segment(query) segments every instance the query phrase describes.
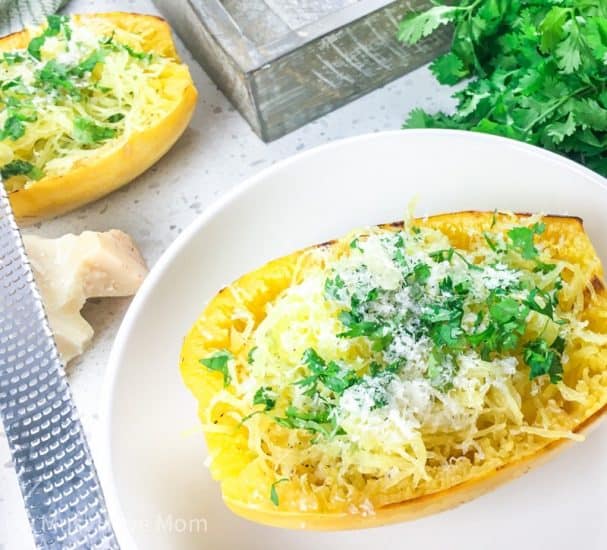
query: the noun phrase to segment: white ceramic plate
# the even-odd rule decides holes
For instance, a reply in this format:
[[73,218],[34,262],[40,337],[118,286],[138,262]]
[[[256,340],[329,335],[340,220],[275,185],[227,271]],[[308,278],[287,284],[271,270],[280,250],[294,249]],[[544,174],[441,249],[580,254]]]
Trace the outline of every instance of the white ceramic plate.
[[251,178],[206,211],[175,242],[156,265],[131,306],[114,345],[103,400],[103,454],[100,467],[112,519],[123,548],[158,549],[205,549],[316,550],[392,548],[443,550],[574,548],[599,550],[607,538],[607,430],[603,427],[544,467],[460,508],[415,522],[362,531],[334,533],[297,532],[260,526],[236,517],[223,505],[217,485],[212,481],[204,465],[205,447],[196,417],[194,400],[182,385],[177,365],[182,338],[212,295],[224,285],[269,260],[303,247],[339,236],[355,227],[401,219],[410,198],[419,195],[418,215],[470,209],[528,211],[580,215],[603,260],[607,260],[607,188],[605,179],[561,157],[509,140],[477,134],[446,131],[399,131],[362,136],[334,143],[301,154],[272,167]]

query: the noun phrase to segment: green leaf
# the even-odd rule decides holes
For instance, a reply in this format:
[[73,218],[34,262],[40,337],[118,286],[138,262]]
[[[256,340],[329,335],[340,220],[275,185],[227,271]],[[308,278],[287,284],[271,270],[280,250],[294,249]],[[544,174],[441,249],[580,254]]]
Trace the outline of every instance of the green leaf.
[[116,123],[124,119],[125,117],[125,115],[121,113],[116,113],[112,115],[111,115],[107,118],[107,122],[114,123]]
[[3,139],[9,138],[14,141],[15,141],[24,135],[25,131],[25,127],[22,121],[18,115],[9,115],[5,121],[0,138]]
[[134,49],[127,45],[123,45],[123,48],[126,50],[130,57],[140,60],[143,60],[148,62],[152,60],[153,55],[151,53],[135,51]]
[[421,108],[417,108],[412,110],[409,114],[407,119],[403,127],[411,129],[422,128],[428,128],[433,126],[428,124],[428,119],[430,118]]
[[434,261],[438,263],[445,262],[450,262],[453,257],[455,252],[454,248],[445,249],[436,251],[429,254],[430,258],[434,260]]
[[340,300],[342,296],[342,291],[346,285],[343,280],[338,274],[333,278],[327,278],[325,282],[324,289],[325,296],[333,300]]
[[20,175],[24,175],[36,180],[41,178],[43,174],[39,169],[29,162],[22,160],[13,160],[0,168],[0,174],[3,180],[6,180],[14,176]]
[[[402,39],[412,41],[420,39],[426,31],[449,20],[455,25],[451,51],[434,62],[431,68],[440,82],[451,84],[465,71],[472,77],[465,87],[454,95],[459,102],[454,114],[427,113],[420,109],[411,110],[405,123],[404,128],[450,128],[489,133],[544,146],[585,164],[606,176],[607,122],[601,109],[607,109],[607,11],[601,2],[570,0],[507,1],[503,0],[461,0],[450,13],[445,6],[433,6],[423,14],[409,14],[402,23]],[[575,107],[579,113],[570,108],[579,101],[586,104]]]
[[422,285],[426,283],[429,278],[431,274],[431,270],[429,266],[425,263],[416,264],[413,271],[415,282]]
[[97,125],[91,120],[80,117],[77,117],[74,122],[74,139],[83,144],[90,145],[99,143],[116,136],[116,130],[113,128]]
[[25,58],[21,53],[17,52],[4,52],[0,60],[4,62],[8,65],[12,65],[23,62]]
[[585,35],[586,41],[593,54],[595,59],[607,65],[607,17],[593,17],[588,19]]
[[440,83],[446,85],[453,85],[457,83],[469,74],[462,61],[457,55],[451,52],[440,56],[434,60],[430,66],[432,72]]
[[519,252],[524,259],[534,259],[539,255],[534,243],[534,236],[543,232],[543,224],[536,224],[532,227],[516,227],[508,231],[508,235],[515,250]]
[[47,28],[38,36],[33,38],[29,43],[27,49],[29,54],[37,60],[41,61],[41,49],[46,40],[47,37],[55,36],[59,34],[63,28],[65,38],[70,41],[71,35],[71,29],[69,25],[69,17],[66,16],[50,15],[47,18]]
[[576,27],[572,27],[569,35],[556,46],[556,55],[559,68],[566,74],[574,73],[580,67],[582,59],[581,44]]
[[47,62],[36,74],[36,85],[41,87],[47,91],[54,90],[73,92],[76,90],[74,83],[70,79],[70,73],[69,69],[66,65],[59,63],[54,59]]
[[358,378],[355,372],[340,365],[334,361],[331,361],[327,364],[317,353],[314,349],[308,348],[304,353],[302,360],[309,368],[312,374],[295,382],[296,385],[308,388],[304,395],[312,396],[317,393],[317,385],[319,382],[323,384],[337,395],[341,395],[346,389],[356,382]]
[[97,49],[92,53],[85,59],[77,65],[69,70],[69,74],[81,77],[88,73],[92,72],[98,63],[103,62],[106,56],[106,51],[102,49]]
[[69,40],[71,36],[71,30],[68,25],[69,17],[65,16],[57,15],[54,14],[47,17],[47,29],[43,32],[47,36],[56,36],[67,26],[68,28],[65,32],[66,38]]
[[540,47],[544,53],[548,53],[552,51],[565,35],[564,25],[568,18],[571,10],[558,6],[553,6],[548,12],[538,27],[541,34]]
[[270,495],[270,499],[272,503],[276,506],[279,506],[279,497],[277,491],[276,486],[281,483],[288,480],[287,478],[283,478],[274,482],[271,486]]
[[253,402],[254,405],[264,405],[264,411],[268,411],[273,409],[276,403],[276,397],[271,387],[261,386],[254,395]]
[[433,7],[426,11],[421,13],[417,12],[410,13],[400,24],[397,36],[398,40],[413,45],[423,38],[428,36],[436,29],[440,26],[451,22],[458,10],[458,7],[438,5]]
[[564,340],[558,337],[555,343],[556,347],[550,348],[544,339],[539,338],[526,344],[524,349],[523,356],[524,361],[530,368],[529,378],[531,379],[545,375],[549,376],[551,383],[557,383],[562,379],[563,369],[560,355],[564,347]]
[[249,350],[249,351],[247,355],[247,363],[251,365],[253,364],[254,360],[254,355],[257,349],[258,349],[256,345]]
[[41,35],[33,38],[29,43],[27,49],[29,54],[37,60],[41,60],[41,49],[46,39],[46,35]]
[[566,119],[563,121],[556,121],[551,123],[546,126],[546,134],[551,138],[553,143],[558,145],[567,137],[573,135],[576,130],[576,122],[573,113],[570,112]]
[[225,350],[221,350],[216,352],[209,357],[200,360],[201,364],[210,370],[218,372],[222,374],[224,382],[224,387],[227,387],[231,383],[231,378],[228,367],[228,363],[233,357],[229,351]]
[[489,313],[492,319],[501,325],[508,323],[514,320],[524,322],[525,319],[529,311],[528,307],[520,303],[516,300],[510,297],[506,297],[494,303],[489,307]]
[[314,433],[319,433],[328,436],[337,431],[333,416],[328,409],[322,409],[311,411],[307,411],[300,410],[290,405],[286,410],[284,417],[274,417],[274,419],[280,426],[292,429],[302,429]]
[[607,131],[607,109],[601,107],[595,99],[589,98],[583,99],[573,99],[568,102],[567,106],[577,122],[582,125],[594,130]]
[[363,252],[363,250],[360,245],[359,243],[359,239],[357,237],[350,242],[349,247],[354,250],[359,250],[357,251]]

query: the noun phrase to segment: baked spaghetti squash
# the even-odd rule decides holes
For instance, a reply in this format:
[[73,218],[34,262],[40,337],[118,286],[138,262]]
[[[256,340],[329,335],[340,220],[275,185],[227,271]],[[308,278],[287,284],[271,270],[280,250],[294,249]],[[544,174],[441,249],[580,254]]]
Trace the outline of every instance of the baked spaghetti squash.
[[568,442],[581,440],[583,431],[605,411],[607,400],[607,300],[600,261],[578,218],[463,212],[356,231],[342,239],[300,251],[274,261],[232,283],[213,298],[186,337],[181,355],[181,373],[196,398],[208,448],[211,474],[220,482],[224,501],[236,513],[259,522],[291,528],[330,529],[356,528],[410,519],[455,506],[523,472]]
[[16,216],[22,222],[59,214],[101,197],[133,179],[160,158],[180,136],[192,116],[197,94],[187,67],[179,60],[172,41],[170,28],[164,20],[153,16],[122,13],[110,13],[74,16],[50,16],[46,25],[0,38],[0,170]]

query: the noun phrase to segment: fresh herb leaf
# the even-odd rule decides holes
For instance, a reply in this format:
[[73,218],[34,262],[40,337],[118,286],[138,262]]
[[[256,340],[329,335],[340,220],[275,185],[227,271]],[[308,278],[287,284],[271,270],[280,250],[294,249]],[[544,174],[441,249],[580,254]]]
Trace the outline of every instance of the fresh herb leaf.
[[409,44],[413,44],[417,42],[421,39],[428,36],[436,29],[440,26],[451,22],[459,9],[456,7],[437,5],[424,12],[414,12],[408,15],[400,24],[398,32],[398,39]]
[[70,40],[71,36],[71,28],[69,25],[69,17],[66,16],[50,15],[47,18],[47,26],[41,35],[33,38],[29,43],[27,49],[29,54],[37,60],[41,61],[41,49],[48,37],[59,35],[62,29],[67,40]]
[[23,62],[25,58],[21,53],[17,52],[4,52],[0,60],[4,62],[8,65],[12,65]]
[[44,34],[33,38],[29,43],[27,49],[31,56],[38,60],[41,60],[41,48],[46,40],[46,36]]
[[111,115],[107,118],[107,122],[114,123],[116,123],[124,119],[125,117],[125,115],[121,113],[116,113],[112,115]]
[[558,297],[556,293],[551,294],[538,288],[532,288],[524,302],[530,309],[538,312],[549,317],[550,319],[554,319],[554,311],[558,303]]
[[251,365],[253,364],[254,360],[254,355],[257,349],[258,349],[256,345],[249,350],[249,351],[247,355],[247,363]]
[[483,236],[486,242],[490,249],[494,252],[499,252],[501,251],[497,243],[487,232],[483,232]]
[[89,73],[93,71],[97,64],[103,62],[106,56],[106,51],[102,49],[97,49],[92,53],[85,59],[77,65],[69,70],[69,74],[79,77],[83,77],[87,73]]
[[4,123],[2,131],[0,135],[0,139],[4,139],[9,138],[14,141],[15,141],[21,137],[25,134],[25,126],[19,116],[14,114],[8,116]]
[[563,369],[561,359],[561,355],[564,348],[564,340],[558,337],[553,348],[549,347],[545,340],[539,338],[526,344],[523,353],[523,358],[525,362],[530,368],[529,378],[531,379],[545,375],[549,376],[551,383],[557,383],[562,379]]
[[264,411],[272,410],[275,406],[276,402],[276,397],[271,387],[261,386],[254,395],[253,402],[254,405],[264,405]]
[[468,73],[461,59],[454,52],[449,52],[436,58],[430,66],[431,71],[435,76],[439,83],[446,85],[453,85],[457,83],[468,74]]
[[531,227],[516,227],[508,231],[508,235],[511,241],[513,249],[519,252],[524,259],[532,260],[538,257],[539,253],[534,243],[534,236],[543,232],[544,228],[543,224],[536,224]]
[[607,12],[602,2],[574,0],[503,1],[499,0],[460,0],[449,5],[437,1],[426,12],[409,14],[400,24],[397,38],[408,44],[416,43],[442,25],[453,22],[453,36],[450,52],[436,59],[431,67],[439,82],[452,84],[471,76],[464,88],[455,92],[457,107],[453,114],[428,113],[418,108],[409,113],[405,126],[411,128],[450,128],[491,133],[541,146],[564,155],[607,176],[607,77]]
[[440,263],[445,261],[450,262],[452,259],[455,252],[454,248],[450,248],[448,249],[440,250],[430,253],[429,255],[435,262]]
[[74,122],[74,139],[80,143],[89,145],[98,143],[114,137],[117,133],[115,129],[113,128],[97,125],[93,121],[82,117],[77,117]]
[[281,426],[291,429],[302,429],[314,433],[319,433],[328,436],[337,432],[338,428],[336,427],[335,418],[330,409],[326,408],[312,411],[304,411],[290,405],[285,411],[285,417],[275,417],[275,421]]
[[0,168],[0,174],[3,180],[7,180],[11,177],[19,175],[25,175],[35,180],[40,179],[43,175],[39,169],[29,162],[21,160],[13,160]]
[[294,383],[297,385],[306,388],[305,394],[311,396],[319,392],[317,386],[320,382],[337,395],[341,395],[345,390],[356,382],[358,378],[355,372],[340,365],[334,361],[327,362],[319,356],[314,349],[310,348],[304,352],[302,361],[308,367],[312,374]]
[[77,94],[76,87],[70,78],[70,70],[66,65],[59,63],[55,60],[49,60],[36,74],[36,85],[47,91],[57,90],[58,91],[64,91]]
[[227,387],[231,381],[231,377],[229,372],[228,363],[234,357],[228,350],[220,350],[208,357],[200,360],[200,363],[210,370],[218,372],[222,374],[224,382],[224,387]]
[[127,45],[123,45],[124,49],[128,52],[129,56],[139,60],[150,61],[151,61],[152,57],[151,53],[144,52],[140,52],[135,50],[129,46]]
[[358,250],[358,251],[362,252],[363,250],[360,246],[358,238],[355,238],[350,242],[349,247],[352,249]]
[[426,263],[420,263],[414,266],[413,273],[415,282],[421,285],[425,284],[431,275],[431,269]]
[[279,498],[276,487],[279,484],[289,480],[286,478],[282,478],[272,483],[270,491],[270,499],[272,503],[276,506],[279,506]]
[[326,279],[324,288],[325,296],[333,300],[340,300],[341,294],[341,290],[344,288],[345,284],[342,278],[337,274],[333,279],[329,278]]

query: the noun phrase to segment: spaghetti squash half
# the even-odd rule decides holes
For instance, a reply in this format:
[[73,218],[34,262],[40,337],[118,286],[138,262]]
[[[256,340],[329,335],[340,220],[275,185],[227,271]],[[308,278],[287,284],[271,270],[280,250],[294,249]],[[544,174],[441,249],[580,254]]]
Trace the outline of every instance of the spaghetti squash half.
[[62,213],[99,198],[133,179],[152,165],[169,149],[185,129],[193,113],[197,94],[187,67],[178,58],[168,24],[157,16],[116,13],[50,17],[45,25],[0,38],[0,171],[17,219],[22,223]]
[[605,411],[607,400],[607,301],[601,264],[579,218],[462,212],[356,231],[344,238],[280,258],[230,284],[212,299],[185,339],[181,359],[182,376],[199,403],[199,414],[207,441],[211,474],[220,482],[224,501],[234,512],[252,520],[283,527],[317,529],[359,528],[415,518],[460,504],[523,472],[569,442],[583,439],[582,432]]

